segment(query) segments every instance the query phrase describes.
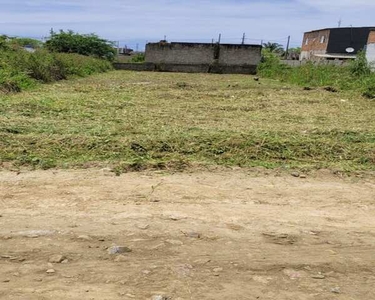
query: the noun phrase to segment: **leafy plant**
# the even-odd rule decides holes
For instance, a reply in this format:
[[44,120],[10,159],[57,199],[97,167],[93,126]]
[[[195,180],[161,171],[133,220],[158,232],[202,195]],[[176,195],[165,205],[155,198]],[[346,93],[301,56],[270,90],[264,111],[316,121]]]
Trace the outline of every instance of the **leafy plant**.
[[61,29],[59,33],[51,31],[50,39],[46,43],[47,49],[53,52],[68,53],[75,53],[87,56],[92,56],[112,61],[115,57],[116,50],[114,48],[113,43],[101,38],[94,34],[79,34],[74,32],[70,30],[66,32]]

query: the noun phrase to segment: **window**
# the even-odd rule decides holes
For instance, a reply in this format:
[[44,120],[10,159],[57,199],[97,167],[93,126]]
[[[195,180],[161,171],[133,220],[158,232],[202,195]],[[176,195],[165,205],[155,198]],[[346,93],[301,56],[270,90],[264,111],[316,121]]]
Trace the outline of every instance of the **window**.
[[307,39],[306,37],[305,44],[306,45],[308,45],[309,41],[308,37]]
[[325,36],[321,36],[320,42],[321,44],[325,43]]

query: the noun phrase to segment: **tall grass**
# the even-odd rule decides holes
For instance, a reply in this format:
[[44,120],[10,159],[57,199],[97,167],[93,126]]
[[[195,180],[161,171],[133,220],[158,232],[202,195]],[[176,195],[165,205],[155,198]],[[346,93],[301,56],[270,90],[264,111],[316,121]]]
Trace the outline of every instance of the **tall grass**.
[[75,54],[53,53],[40,49],[33,53],[30,53],[21,49],[16,50],[4,50],[0,51],[0,91],[4,93],[11,92],[20,91],[36,84],[36,82],[48,83],[69,78],[71,76],[77,76],[84,77],[96,73],[104,72],[112,69],[111,63],[105,60]]
[[277,56],[271,53],[267,52],[264,55],[262,63],[259,65],[258,70],[259,75],[264,77],[278,79],[283,82],[286,82],[302,86],[311,87],[330,86],[342,90],[351,90],[358,91],[365,94],[375,89],[375,73],[371,72],[370,67],[363,52],[359,53],[357,59],[347,66],[325,65],[320,65],[310,62],[298,67],[291,67],[283,64]]

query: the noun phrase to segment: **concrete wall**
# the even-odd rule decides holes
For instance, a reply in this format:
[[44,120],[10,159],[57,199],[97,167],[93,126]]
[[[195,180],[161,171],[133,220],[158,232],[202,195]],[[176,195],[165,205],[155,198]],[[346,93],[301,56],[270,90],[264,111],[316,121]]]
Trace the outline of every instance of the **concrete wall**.
[[[350,61],[346,60],[321,60],[319,61],[313,61],[314,65],[327,65],[344,66],[348,66],[350,63]],[[312,61],[302,60],[304,61],[292,60],[281,60],[281,63],[293,67],[299,67],[311,62]]]
[[220,45],[219,61],[218,59],[219,64],[226,65],[236,66],[241,65],[258,65],[261,60],[261,47],[256,46],[240,45]]
[[178,63],[185,64],[208,64],[213,61],[213,57],[214,49],[215,45],[211,44],[180,43],[150,43],[146,45],[146,62],[158,64],[164,63],[165,64],[171,63],[172,64]]
[[146,62],[158,64],[183,64],[187,65],[194,64],[214,64],[234,66],[258,65],[261,59],[261,45],[241,45],[221,44],[185,43],[164,43],[150,43],[146,45]]
[[169,63],[165,64],[164,63],[160,64],[148,63],[141,64],[137,63],[114,63],[114,68],[118,70],[143,71],[175,72],[188,73],[205,73],[228,74],[256,74],[257,67],[254,65],[241,65],[233,66],[229,65],[209,64],[173,64]]
[[371,65],[374,70],[375,68],[375,31],[371,31],[369,35],[368,42],[366,49],[366,57],[368,61]]

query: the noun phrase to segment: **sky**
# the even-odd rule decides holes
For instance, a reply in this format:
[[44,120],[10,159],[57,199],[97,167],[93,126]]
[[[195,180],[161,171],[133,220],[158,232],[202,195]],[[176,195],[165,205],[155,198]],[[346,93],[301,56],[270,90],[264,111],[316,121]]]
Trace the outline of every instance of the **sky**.
[[332,27],[338,27],[338,21],[342,20],[342,27],[351,26],[375,26],[373,14],[375,10],[375,0],[369,0],[186,0],[54,0],[0,0],[0,34],[15,36],[40,38],[48,35],[51,28],[56,31],[60,29],[70,29],[80,33],[95,33],[104,38],[113,41],[119,41],[121,46],[127,46],[136,49],[136,43],[141,51],[144,47],[145,42],[155,42],[165,38],[169,41],[186,41],[207,42],[216,41],[221,32],[222,42],[231,43],[240,43],[244,32],[246,36],[246,43],[257,44],[268,41],[275,42],[285,45],[289,34],[291,38],[291,47],[300,46],[304,32],[321,28]]

